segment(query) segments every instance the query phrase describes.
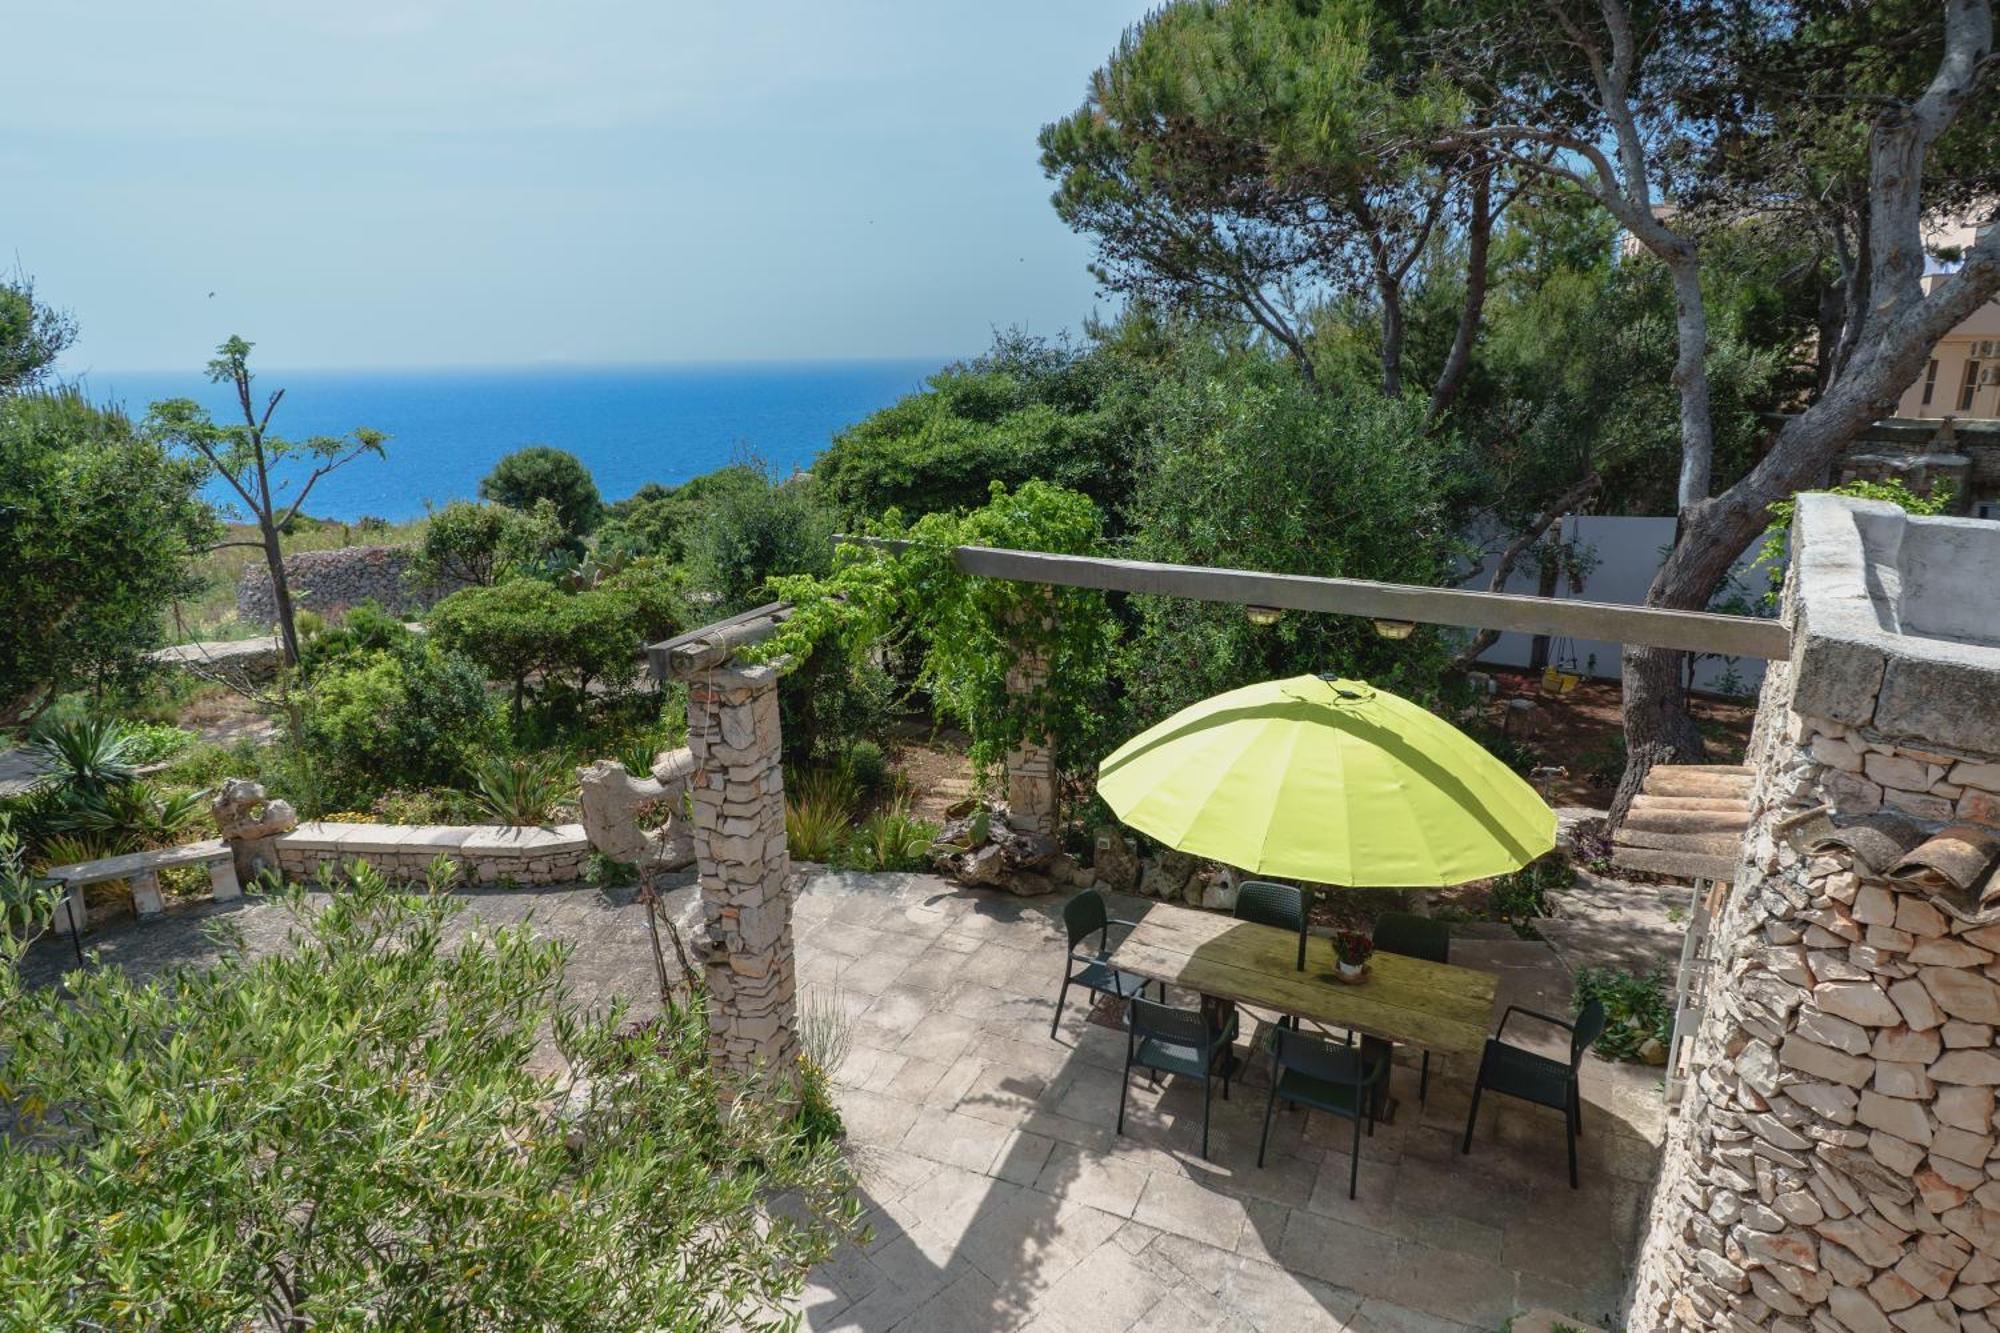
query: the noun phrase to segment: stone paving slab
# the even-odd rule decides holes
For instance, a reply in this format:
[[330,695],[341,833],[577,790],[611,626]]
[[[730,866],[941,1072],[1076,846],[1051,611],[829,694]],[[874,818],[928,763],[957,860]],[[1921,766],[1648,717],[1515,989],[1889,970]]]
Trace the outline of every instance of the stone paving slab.
[[[1201,1095],[1181,1080],[1131,1081],[1125,1134],[1113,1132],[1125,1035],[1090,1021],[1088,999],[1075,994],[1050,1036],[1062,966],[1060,901],[956,889],[926,875],[806,874],[794,912],[801,988],[851,1015],[852,1050],[834,1077],[872,1237],[847,1246],[814,1276],[800,1304],[804,1328],[872,1333],[1020,1329],[1046,1333],[1196,1329],[1365,1333],[1495,1333],[1510,1316],[1542,1307],[1579,1326],[1616,1327],[1662,1132],[1663,1108],[1655,1071],[1586,1061],[1582,1189],[1567,1188],[1560,1117],[1489,1097],[1468,1156],[1458,1152],[1470,1093],[1468,1062],[1434,1059],[1428,1103],[1418,1104],[1416,1061],[1400,1057],[1392,1077],[1398,1115],[1362,1141],[1359,1198],[1346,1198],[1351,1126],[1327,1116],[1279,1111],[1264,1167],[1255,1163],[1269,1079],[1248,1018],[1244,1069],[1225,1102],[1217,1091],[1209,1159],[1199,1157]],[[643,1011],[654,985],[644,919],[628,892],[581,887],[470,891],[475,914],[491,924],[525,921],[576,942],[571,979],[585,1003],[628,997]],[[195,903],[148,927],[115,926],[86,938],[105,958],[142,974],[215,956],[202,924],[226,918],[253,951],[283,947],[285,913],[252,897],[242,905]],[[1568,973],[1539,942],[1467,940],[1453,958],[1497,974],[1500,1001],[1565,1011]],[[67,963],[56,942],[42,942],[31,959],[30,979],[51,980]],[[671,893],[669,907],[691,919],[693,889]],[[1136,916],[1147,902],[1118,898],[1113,915]]]

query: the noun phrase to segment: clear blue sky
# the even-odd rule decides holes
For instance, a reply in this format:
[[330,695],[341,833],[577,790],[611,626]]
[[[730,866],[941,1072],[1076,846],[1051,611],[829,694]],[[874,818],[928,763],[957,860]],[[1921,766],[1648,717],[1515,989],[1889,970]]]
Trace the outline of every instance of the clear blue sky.
[[1094,307],[1086,244],[1055,219],[1036,160],[1035,131],[1081,101],[1087,77],[1147,6],[1139,0],[852,0],[737,4],[664,0],[360,0],[296,5],[256,0],[103,0],[17,7],[8,22],[11,55],[0,93],[0,261],[33,274],[43,297],[73,310],[84,331],[65,368],[90,372],[197,367],[229,332],[253,338],[267,367],[695,361],[957,355],[983,347],[993,326],[1074,327]]

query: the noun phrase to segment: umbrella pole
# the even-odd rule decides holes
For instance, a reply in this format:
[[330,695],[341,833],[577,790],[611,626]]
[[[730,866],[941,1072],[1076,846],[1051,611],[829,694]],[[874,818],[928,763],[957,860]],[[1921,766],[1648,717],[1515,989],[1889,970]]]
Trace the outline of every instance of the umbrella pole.
[[1299,931],[1297,958],[1297,970],[1303,972],[1305,968],[1308,927],[1313,890],[1307,888],[1302,890],[1301,920]]

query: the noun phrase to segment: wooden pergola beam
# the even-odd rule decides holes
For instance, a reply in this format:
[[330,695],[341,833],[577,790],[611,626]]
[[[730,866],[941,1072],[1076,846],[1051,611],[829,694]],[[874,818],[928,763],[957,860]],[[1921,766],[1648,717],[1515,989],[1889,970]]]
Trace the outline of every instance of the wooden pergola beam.
[[792,612],[789,604],[775,601],[667,640],[646,646],[649,669],[654,677],[662,682],[722,664],[730,659],[737,649],[769,638]]
[[[1790,631],[1776,620],[1597,602],[1370,581],[1167,564],[1153,562],[964,546],[953,549],[954,564],[964,574],[1042,584],[1378,619],[1561,636],[1767,660],[1786,660],[1791,654]],[[908,542],[840,535],[835,541],[894,550],[908,547]]]

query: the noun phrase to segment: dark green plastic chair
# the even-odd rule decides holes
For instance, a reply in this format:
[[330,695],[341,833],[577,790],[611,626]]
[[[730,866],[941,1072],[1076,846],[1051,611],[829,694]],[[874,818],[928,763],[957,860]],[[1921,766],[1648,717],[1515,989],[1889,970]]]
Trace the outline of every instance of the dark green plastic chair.
[[[1573,1023],[1519,1006],[1508,1006],[1494,1036],[1487,1041],[1474,1091],[1461,1152],[1469,1153],[1482,1090],[1488,1089],[1564,1112],[1565,1118],[1570,1183],[1573,1189],[1579,1186],[1576,1141],[1582,1132],[1578,1071],[1584,1054],[1605,1030],[1606,1016],[1602,1001],[1590,1000]],[[1571,1032],[1569,1062],[1565,1063],[1508,1044],[1501,1040],[1508,1019],[1517,1012]]]
[[[1096,889],[1084,889],[1064,904],[1063,915],[1068,941],[1065,975],[1050,1032],[1052,1039],[1056,1034],[1070,985],[1082,985],[1094,993],[1109,994],[1128,999],[1143,993],[1145,979],[1113,969],[1107,961],[1109,953],[1108,930],[1112,923],[1129,928],[1138,923],[1127,920],[1109,918],[1106,900]],[[1096,953],[1080,952],[1078,947],[1093,933],[1098,936]]]
[[[1372,935],[1376,951],[1448,964],[1450,949],[1450,929],[1448,923],[1409,913],[1385,913],[1374,922]],[[1427,1101],[1428,1075],[1430,1054],[1427,1049],[1422,1056],[1420,1083],[1420,1104]]]
[[1296,1030],[1279,1028],[1274,1034],[1272,1075],[1258,1158],[1259,1168],[1264,1165],[1273,1112],[1279,1101],[1352,1119],[1354,1127],[1350,1173],[1350,1199],[1356,1197],[1360,1140],[1364,1121],[1371,1137],[1374,1125],[1375,1091],[1390,1069],[1387,1048],[1379,1048],[1373,1057]]
[[1241,883],[1232,913],[1235,918],[1291,931],[1298,936],[1298,968],[1303,971],[1306,939],[1305,923],[1306,919],[1305,894],[1295,886],[1252,880]]
[[1302,929],[1304,918],[1304,897],[1301,890],[1293,886],[1253,880],[1241,883],[1232,913],[1235,918],[1294,931]]
[[1134,997],[1129,1007],[1128,1054],[1122,1081],[1116,1132],[1121,1135],[1132,1069],[1139,1068],[1158,1073],[1175,1074],[1200,1080],[1204,1088],[1204,1111],[1201,1156],[1207,1159],[1214,1080],[1221,1078],[1224,1100],[1228,1100],[1230,1072],[1227,1061],[1218,1075],[1217,1056],[1227,1054],[1238,1034],[1238,1021],[1233,1006],[1226,1022],[1219,1028],[1211,1025],[1206,1014]]

